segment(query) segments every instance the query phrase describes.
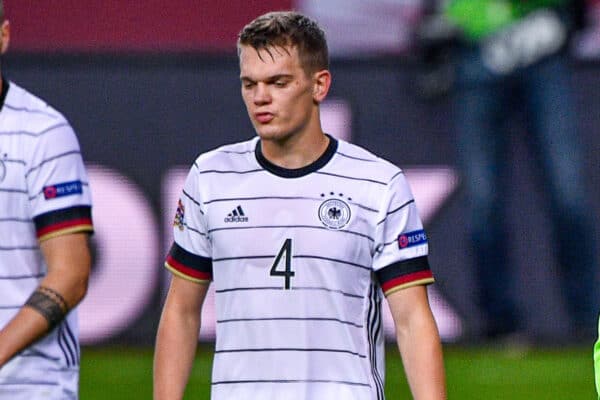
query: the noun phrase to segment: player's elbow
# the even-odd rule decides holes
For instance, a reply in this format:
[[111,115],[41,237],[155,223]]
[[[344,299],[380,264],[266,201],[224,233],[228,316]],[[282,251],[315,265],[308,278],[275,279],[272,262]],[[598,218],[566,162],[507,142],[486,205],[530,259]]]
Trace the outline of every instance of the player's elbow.
[[89,274],[81,276],[78,280],[74,286],[73,301],[74,302],[73,306],[79,304],[85,297],[87,293],[89,285]]
[[77,272],[71,275],[70,289],[69,300],[70,298],[69,306],[72,308],[79,304],[85,297],[87,293],[89,285],[89,281],[91,273],[91,257],[87,255],[78,259],[79,263],[75,269]]

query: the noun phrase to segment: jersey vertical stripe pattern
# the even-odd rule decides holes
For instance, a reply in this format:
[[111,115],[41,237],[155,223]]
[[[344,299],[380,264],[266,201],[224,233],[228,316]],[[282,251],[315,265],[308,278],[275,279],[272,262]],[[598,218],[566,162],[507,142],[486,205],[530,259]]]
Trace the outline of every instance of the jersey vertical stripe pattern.
[[[0,329],[17,313],[46,274],[47,270],[38,242],[60,235],[73,232],[92,232],[90,192],[78,142],[72,128],[62,115],[44,102],[12,82],[3,80],[3,94],[0,100],[0,291]],[[6,393],[16,393],[21,389],[39,393],[47,388],[47,393],[61,393],[46,398],[77,398],[77,386],[76,371],[79,365],[78,328],[76,310],[72,310],[64,321],[44,338],[25,350],[0,371],[0,399]],[[67,378],[61,378],[62,370]]]
[[212,382],[212,399],[335,399],[384,399],[384,353],[381,313],[382,287],[388,292],[415,284],[427,284],[434,281],[427,261],[428,243],[410,190],[401,169],[353,144],[330,137],[329,147],[320,159],[305,168],[288,170],[273,165],[262,155],[258,138],[220,148],[201,155],[190,170],[180,198],[174,224],[175,242],[166,262],[169,269],[194,281],[211,279],[215,287],[217,326]]

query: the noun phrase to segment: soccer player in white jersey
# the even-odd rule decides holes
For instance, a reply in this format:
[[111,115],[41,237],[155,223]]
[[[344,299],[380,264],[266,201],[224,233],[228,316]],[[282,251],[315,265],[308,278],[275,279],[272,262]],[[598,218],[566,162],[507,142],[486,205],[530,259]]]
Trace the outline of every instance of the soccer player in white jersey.
[[[78,398],[79,354],[77,316],[73,309],[85,295],[90,271],[91,258],[87,238],[92,230],[90,193],[77,139],[70,125],[60,113],[0,74],[0,399],[20,400],[31,399],[71,400]],[[4,17],[2,0],[0,0],[0,54],[5,53],[9,43],[9,22]]]
[[600,400],[600,318],[598,324],[598,337],[594,345],[593,352],[594,365],[595,379],[596,393],[597,391],[598,399]]
[[154,373],[154,399],[182,399],[194,357],[200,323],[200,311],[211,281],[215,288],[217,328],[211,387],[212,400],[382,400],[384,396],[384,347],[381,314],[382,294],[386,295],[396,326],[397,340],[414,399],[446,399],[441,343],[424,286],[434,281],[427,261],[428,241],[402,170],[363,149],[323,133],[318,110],[331,84],[325,35],[311,19],[294,12],[272,12],[255,19],[240,32],[238,43],[242,97],[258,137],[236,144],[224,146],[200,156],[192,166],[179,201],[174,224],[175,241],[165,263],[173,275],[157,334]]

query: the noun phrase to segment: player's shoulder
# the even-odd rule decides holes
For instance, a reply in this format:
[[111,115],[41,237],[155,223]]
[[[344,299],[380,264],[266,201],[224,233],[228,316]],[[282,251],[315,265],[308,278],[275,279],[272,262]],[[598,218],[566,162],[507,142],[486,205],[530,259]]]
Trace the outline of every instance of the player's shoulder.
[[17,124],[21,125],[21,129],[31,131],[31,133],[39,133],[54,126],[63,126],[70,129],[70,125],[64,115],[41,98],[20,86],[12,81],[10,81],[8,90],[4,105],[5,110],[13,117],[7,119]]
[[200,171],[204,170],[221,169],[225,168],[230,169],[243,168],[247,167],[248,160],[255,160],[254,154],[258,137],[236,143],[226,144],[203,153],[196,158],[194,164]]
[[342,163],[347,165],[343,169],[356,171],[370,176],[377,177],[384,182],[388,182],[403,171],[398,166],[366,149],[358,145],[339,139],[337,139],[338,143],[337,153]]

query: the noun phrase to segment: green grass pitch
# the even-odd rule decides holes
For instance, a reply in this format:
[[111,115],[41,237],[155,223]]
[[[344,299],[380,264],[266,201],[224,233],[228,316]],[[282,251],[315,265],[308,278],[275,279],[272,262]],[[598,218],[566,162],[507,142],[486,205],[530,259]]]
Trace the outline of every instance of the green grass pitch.
[[[592,345],[583,347],[556,349],[533,349],[523,353],[480,347],[468,347],[446,346],[444,352],[449,398],[464,400],[489,400],[493,399],[528,400],[558,399],[563,400],[596,399],[593,374]],[[81,400],[120,399],[134,400],[152,399],[152,362],[153,350],[149,348],[89,347],[83,349],[81,371],[80,396]],[[201,345],[186,393],[186,399],[208,399],[210,372],[212,357],[210,345]],[[411,399],[398,353],[394,346],[388,346],[386,362],[386,399]]]

